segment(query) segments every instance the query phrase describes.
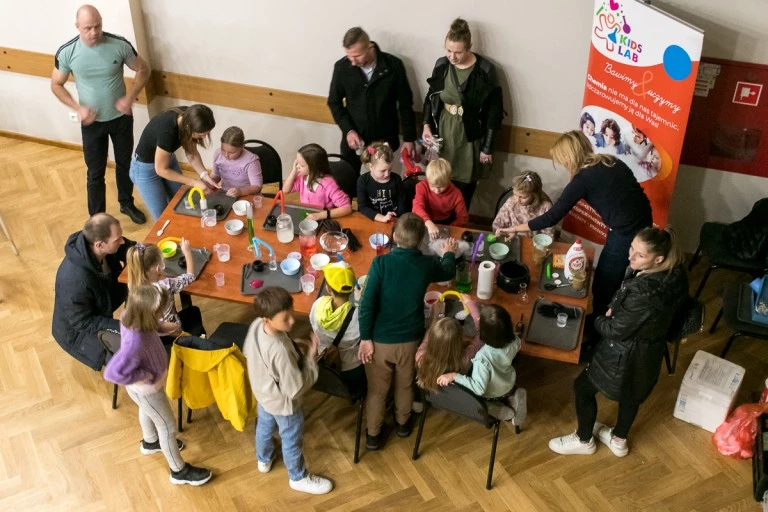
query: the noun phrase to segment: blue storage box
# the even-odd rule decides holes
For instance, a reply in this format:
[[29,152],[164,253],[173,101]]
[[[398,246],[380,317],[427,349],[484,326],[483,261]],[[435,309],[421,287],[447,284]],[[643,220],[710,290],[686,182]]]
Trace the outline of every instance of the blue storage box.
[[753,321],[759,323],[768,325],[768,315],[758,313],[757,308],[760,302],[768,303],[768,276],[763,276],[762,278],[758,278],[751,282],[750,286],[752,290],[752,307],[751,312]]

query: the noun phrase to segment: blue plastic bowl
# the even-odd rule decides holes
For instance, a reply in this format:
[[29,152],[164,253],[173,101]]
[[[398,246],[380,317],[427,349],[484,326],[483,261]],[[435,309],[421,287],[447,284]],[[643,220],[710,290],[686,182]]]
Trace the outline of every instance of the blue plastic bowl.
[[281,269],[285,275],[293,275],[297,274],[301,266],[300,261],[293,258],[285,258],[280,264]]

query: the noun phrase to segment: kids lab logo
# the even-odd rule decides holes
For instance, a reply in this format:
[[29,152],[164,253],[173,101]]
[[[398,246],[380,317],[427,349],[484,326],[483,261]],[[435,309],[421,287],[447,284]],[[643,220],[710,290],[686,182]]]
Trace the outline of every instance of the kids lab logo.
[[614,0],[609,0],[607,7],[604,2],[600,7],[595,14],[594,35],[598,38],[604,41],[605,47],[608,52],[635,63],[639,62],[639,57],[642,52],[642,44],[636,41],[630,37],[632,29],[619,2]]

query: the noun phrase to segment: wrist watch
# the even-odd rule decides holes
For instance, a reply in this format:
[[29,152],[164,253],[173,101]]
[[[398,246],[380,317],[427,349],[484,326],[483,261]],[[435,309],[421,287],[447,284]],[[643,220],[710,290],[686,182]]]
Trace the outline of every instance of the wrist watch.
[[331,213],[330,209],[325,209],[326,213],[326,219],[331,219]]

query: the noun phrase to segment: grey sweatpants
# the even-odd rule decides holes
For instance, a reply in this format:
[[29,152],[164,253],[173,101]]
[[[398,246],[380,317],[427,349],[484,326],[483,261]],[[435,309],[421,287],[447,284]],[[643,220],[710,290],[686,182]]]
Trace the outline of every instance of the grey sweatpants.
[[126,389],[130,397],[139,406],[139,419],[143,435],[143,440],[150,444],[159,440],[160,448],[172,471],[179,471],[184,468],[185,463],[180,454],[176,439],[176,425],[174,415],[167,397],[163,390],[150,394],[139,394],[128,386]]

